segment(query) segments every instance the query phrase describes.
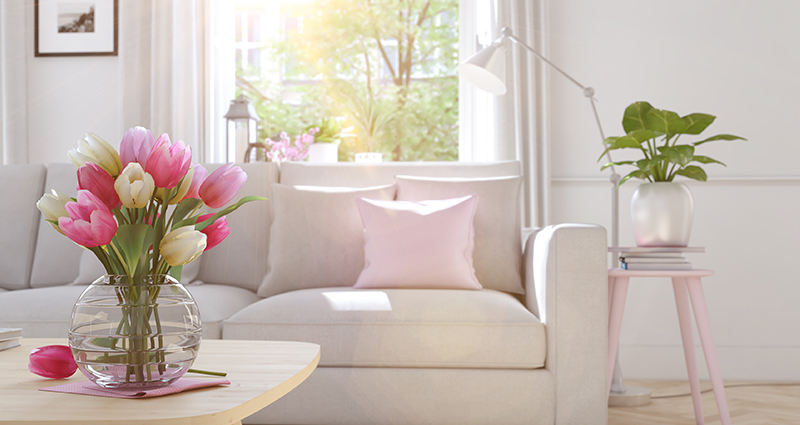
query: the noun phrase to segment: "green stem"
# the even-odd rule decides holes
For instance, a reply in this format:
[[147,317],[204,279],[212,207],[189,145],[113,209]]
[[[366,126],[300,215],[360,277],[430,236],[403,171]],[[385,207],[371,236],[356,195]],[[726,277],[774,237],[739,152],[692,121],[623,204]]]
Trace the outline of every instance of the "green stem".
[[224,377],[228,374],[224,372],[216,372],[190,368],[190,369],[187,370],[188,373],[192,373],[203,374],[207,375],[220,376]]
[[119,250],[117,249],[116,245],[112,242],[113,243],[109,244],[115,252],[120,260],[120,262],[126,273],[126,275],[133,277],[133,276],[129,269],[127,264]]

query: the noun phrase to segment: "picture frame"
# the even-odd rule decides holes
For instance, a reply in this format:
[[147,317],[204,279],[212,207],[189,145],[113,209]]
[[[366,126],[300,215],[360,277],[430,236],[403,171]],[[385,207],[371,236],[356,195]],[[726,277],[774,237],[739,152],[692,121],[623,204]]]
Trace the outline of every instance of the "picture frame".
[[35,57],[80,56],[118,56],[118,0],[34,0],[34,35]]

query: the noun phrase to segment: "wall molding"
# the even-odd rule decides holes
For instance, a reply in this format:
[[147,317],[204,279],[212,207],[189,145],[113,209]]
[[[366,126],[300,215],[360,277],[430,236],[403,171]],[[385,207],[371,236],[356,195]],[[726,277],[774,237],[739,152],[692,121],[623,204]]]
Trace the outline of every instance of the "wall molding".
[[[796,184],[800,184],[800,176],[731,176],[729,177],[713,177],[708,181],[702,182],[691,180],[681,180],[680,182],[691,186],[696,185],[733,185],[756,184],[760,185],[771,184],[777,185]],[[610,185],[609,179],[605,177],[551,177],[550,181],[553,186],[580,185]]]

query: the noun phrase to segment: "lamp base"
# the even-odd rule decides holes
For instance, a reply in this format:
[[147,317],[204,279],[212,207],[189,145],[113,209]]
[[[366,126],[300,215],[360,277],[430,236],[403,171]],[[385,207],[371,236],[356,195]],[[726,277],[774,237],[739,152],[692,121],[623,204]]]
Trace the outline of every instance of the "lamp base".
[[608,404],[609,407],[634,407],[643,406],[651,403],[651,390],[647,388],[628,385],[625,385],[626,391],[622,393],[611,392],[609,397]]

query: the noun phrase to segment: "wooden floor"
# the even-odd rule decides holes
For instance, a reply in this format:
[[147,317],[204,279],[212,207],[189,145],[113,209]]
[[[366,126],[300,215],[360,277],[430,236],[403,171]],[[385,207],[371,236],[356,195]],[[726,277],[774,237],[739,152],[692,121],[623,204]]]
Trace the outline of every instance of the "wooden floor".
[[[726,382],[725,390],[733,424],[740,425],[787,424],[800,425],[800,384],[791,387],[783,383],[772,386],[737,386],[756,384],[745,382]],[[652,392],[653,402],[646,406],[627,408],[609,408],[609,425],[669,424],[671,425],[694,424],[694,414],[691,396],[664,398],[655,397],[690,393],[688,382],[662,381],[625,381],[626,384],[650,388]],[[702,394],[703,413],[706,425],[721,424],[713,392],[709,391]],[[711,389],[711,382],[701,382],[701,390]]]

